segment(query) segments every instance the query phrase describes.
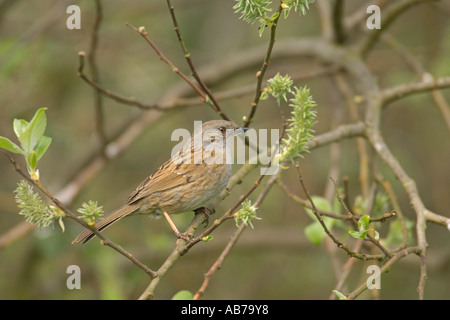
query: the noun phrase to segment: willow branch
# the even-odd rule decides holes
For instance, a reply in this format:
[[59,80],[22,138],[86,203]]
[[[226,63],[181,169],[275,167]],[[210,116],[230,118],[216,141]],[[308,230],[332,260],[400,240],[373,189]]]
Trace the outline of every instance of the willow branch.
[[[416,247],[412,247],[399,251],[392,256],[380,269],[380,273],[385,273],[389,271],[392,266],[393,265],[399,260],[404,257],[410,254],[420,254],[421,250],[420,248]],[[353,300],[356,298],[367,289],[367,283],[365,280],[359,287],[350,293],[346,296],[348,300]]]
[[[347,214],[351,216],[355,224],[357,224],[357,219],[353,213],[351,212],[347,206],[344,201],[343,201],[337,186],[336,180],[332,178],[330,178],[332,181],[334,185],[337,199],[347,213]],[[388,257],[392,257],[392,253],[390,252],[385,248],[381,244],[379,241],[369,234],[367,234],[367,240],[371,242],[376,246]],[[395,214],[390,215],[394,217]]]
[[370,51],[378,42],[382,33],[387,30],[392,23],[403,13],[413,6],[422,3],[437,0],[400,0],[395,2],[394,2],[383,11],[381,23],[381,28],[373,30],[372,31],[362,44],[360,52],[361,52],[362,56],[366,56]]
[[19,173],[23,177],[31,184],[38,189],[60,209],[65,215],[65,217],[69,218],[75,221],[79,224],[93,232],[96,236],[100,238],[102,244],[110,247],[124,256],[140,268],[147,274],[152,278],[155,276],[155,273],[144,264],[137,259],[130,253],[121,247],[110,240],[96,229],[95,227],[92,227],[70,210],[57,198],[52,194],[43,186],[39,180],[35,180],[30,178],[20,167],[14,159],[5,152],[1,150],[3,154],[5,154],[11,163],[14,167],[15,171]]
[[149,37],[147,32],[144,27],[137,28],[129,24],[125,24],[129,27],[136,32],[139,33],[152,48],[158,56],[160,60],[167,64],[171,69],[174,72],[182,78],[194,91],[198,93],[203,101],[207,101],[207,98],[204,92],[194,83],[177,67],[166,57],[156,45]]
[[414,94],[440,89],[446,89],[450,87],[450,77],[445,77],[434,79],[431,75],[430,77],[426,77],[423,81],[412,83],[405,84],[386,89],[381,92],[382,96],[381,96],[384,106],[392,102],[408,96]]
[[335,0],[332,18],[333,18],[334,40],[337,44],[342,44],[345,40],[346,36],[345,34],[345,30],[343,26],[343,22],[344,8],[345,0]]
[[[201,286],[196,293],[193,298],[193,300],[197,300],[201,298],[209,284],[211,278],[215,273],[222,265],[224,261],[229,254],[241,235],[247,227],[245,224],[241,224],[238,228],[233,234],[225,247],[217,259],[213,264],[208,271],[204,276],[204,280]],[[271,176],[264,188],[256,200],[254,204],[257,208],[259,208],[264,198],[265,198],[273,184],[278,180],[278,174]]]
[[342,242],[332,233],[330,231],[324,222],[315,205],[304,183],[302,175],[301,175],[298,163],[296,161],[296,168],[299,182],[307,198],[311,205],[312,211],[321,225],[324,231],[331,240],[340,248],[347,252],[348,255],[362,260],[370,260],[374,259],[382,261],[385,255],[373,255],[361,254],[354,251],[348,247],[348,245]]
[[240,196],[233,206],[229,209],[219,218],[214,221],[214,223],[198,236],[191,240],[186,246],[186,250],[188,250],[194,245],[201,241],[212,232],[217,228],[224,222],[229,219],[233,217],[232,215],[245,199],[247,199],[250,194],[259,186],[261,182],[265,175],[260,175],[253,185],[246,192]]
[[[102,6],[100,0],[95,0],[96,16],[93,29],[91,33],[90,48],[88,54],[88,60],[91,70],[93,82],[99,83],[99,73],[96,60],[98,44],[98,34],[100,27],[102,19]],[[96,132],[99,139],[102,151],[104,151],[107,141],[104,125],[103,102],[102,96],[99,90],[95,90],[94,93],[95,120],[96,124]]]
[[278,15],[276,19],[273,21],[273,25],[271,27],[270,37],[269,42],[264,60],[262,65],[260,69],[256,74],[257,80],[255,95],[253,100],[251,104],[251,109],[249,114],[244,122],[244,127],[248,127],[252,121],[257,109],[260,99],[262,92],[262,84],[264,77],[266,71],[271,61],[272,52],[275,42],[276,31],[281,13],[283,9],[281,3],[277,11]]
[[93,78],[89,78],[88,76],[84,74],[85,58],[85,52],[81,51],[78,53],[79,59],[79,64],[77,74],[79,77],[94,88],[96,89],[96,91],[120,103],[128,105],[133,105],[145,110],[155,109],[157,110],[161,110],[163,109],[156,104],[146,104],[138,101],[132,97],[125,97],[112,92],[100,86]]
[[178,23],[175,14],[174,7],[169,0],[167,0],[167,4],[170,12],[177,38],[182,48],[185,58],[193,76],[206,95],[210,100],[213,106],[213,108],[222,118],[226,120],[230,120],[228,116],[224,112],[220,106],[218,102],[204,82],[203,82],[196,69],[193,63],[189,52],[182,37]]

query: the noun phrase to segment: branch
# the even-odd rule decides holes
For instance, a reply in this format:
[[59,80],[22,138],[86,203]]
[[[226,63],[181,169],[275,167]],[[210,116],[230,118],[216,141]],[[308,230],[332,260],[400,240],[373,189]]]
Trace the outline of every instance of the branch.
[[277,10],[278,16],[273,22],[271,29],[270,37],[269,42],[264,61],[260,69],[256,74],[257,80],[255,95],[251,105],[251,109],[249,114],[244,122],[244,127],[248,127],[252,121],[257,109],[260,99],[262,92],[262,82],[264,78],[265,73],[271,61],[272,50],[273,50],[278,22],[283,8],[281,3]]
[[382,102],[385,106],[390,103],[410,95],[430,91],[440,89],[446,89],[450,87],[450,77],[444,77],[435,79],[430,75],[426,76],[428,77],[424,77],[423,81],[412,83],[405,84],[383,90],[381,93]]
[[379,40],[382,33],[387,30],[392,23],[403,13],[413,6],[417,4],[437,0],[400,0],[395,2],[390,6],[383,12],[381,28],[373,30],[370,34],[364,41],[361,46],[360,52],[363,57],[366,56]]
[[334,35],[334,41],[338,44],[342,44],[345,40],[346,37],[345,32],[343,25],[344,0],[335,0],[334,6],[333,9],[333,14],[332,19],[333,17]]
[[344,243],[339,240],[331,233],[318,212],[316,207],[303,181],[303,178],[300,172],[299,165],[296,161],[296,167],[298,179],[305,194],[307,198],[311,205],[312,211],[321,225],[324,231],[333,242],[340,248],[347,252],[348,255],[362,260],[383,260],[384,255],[370,255],[362,254],[355,252],[349,248],[347,244]]
[[[201,298],[209,284],[211,278],[214,274],[222,265],[224,261],[229,254],[232,249],[247,226],[243,222],[233,234],[225,247],[217,259],[208,271],[204,276],[204,280],[201,286],[196,293],[193,298],[193,300],[197,300]],[[272,175],[257,199],[254,204],[258,208],[274,183],[278,180],[278,174],[276,175]]]
[[222,118],[229,121],[229,117],[225,114],[218,103],[216,99],[212,94],[209,89],[200,77],[193,63],[189,53],[180,32],[177,20],[175,14],[174,7],[169,0],[167,0],[167,4],[169,8],[174,27],[178,40],[181,46],[186,60],[191,70],[192,75],[212,103],[214,110],[219,113]]
[[239,197],[236,203],[219,218],[215,220],[213,224],[202,233],[198,236],[190,241],[186,246],[186,250],[188,250],[194,245],[201,241],[205,237],[207,236],[218,227],[225,221],[233,217],[234,212],[245,199],[247,199],[250,194],[259,186],[261,182],[265,175],[260,175],[253,185],[249,189],[249,190]]
[[354,12],[345,17],[344,24],[346,31],[349,32],[357,26],[362,22],[365,22],[367,19],[367,15],[366,10],[369,5],[373,4],[378,6],[383,12],[383,8],[391,1],[389,0],[370,0],[365,2],[361,6],[354,10]]
[[[411,247],[400,251],[396,253],[380,268],[380,272],[383,273],[388,272],[394,263],[395,263],[402,258],[412,253],[419,255],[421,251],[421,249],[417,247]],[[348,300],[353,300],[356,298],[367,289],[367,283],[365,280],[359,287],[352,292],[350,293],[346,296]]]
[[310,150],[328,144],[348,138],[359,137],[359,136],[363,137],[365,134],[365,123],[360,122],[353,124],[344,124],[337,127],[337,128],[317,136],[307,142],[305,146]]
[[[96,58],[98,43],[98,34],[100,27],[102,19],[102,6],[100,0],[95,0],[96,12],[96,16],[94,26],[91,35],[90,47],[88,55],[88,61],[90,66],[93,79],[93,82],[98,83],[99,81],[99,74],[97,66]],[[107,142],[107,139],[105,130],[104,125],[103,102],[102,97],[99,91],[95,90],[94,95],[95,93],[94,99],[96,127],[97,136],[98,136],[102,152],[103,152]]]
[[4,248],[10,244],[11,243],[27,234],[34,229],[33,225],[25,221],[22,221],[10,229],[0,236],[0,249]]
[[[334,185],[337,198],[339,202],[347,213],[347,214],[351,216],[353,221],[357,224],[357,219],[349,209],[342,199],[342,198],[338,189],[337,184],[335,179],[331,178],[330,178],[332,181]],[[386,256],[390,258],[392,257],[392,253],[382,246],[381,243],[369,234],[367,234],[368,240],[371,242],[381,250]],[[395,215],[396,214],[392,214],[391,217]],[[388,217],[390,216],[385,216]]]
[[86,54],[82,51],[78,52],[79,60],[79,65],[77,75],[86,82],[97,90],[97,92],[101,93],[106,96],[120,103],[130,105],[134,105],[140,108],[140,109],[149,110],[153,109],[158,110],[162,110],[162,108],[156,104],[147,104],[137,101],[134,97],[129,97],[129,98],[121,96],[101,87],[95,80],[88,77],[83,73],[85,63],[84,59]]
[[155,276],[155,273],[144,264],[137,259],[130,253],[121,247],[110,240],[95,228],[88,225],[84,220],[80,218],[74,213],[70,210],[58,199],[54,196],[41,184],[39,180],[34,180],[29,177],[24,173],[14,159],[5,152],[1,150],[6,156],[14,167],[15,171],[19,173],[23,177],[31,184],[38,189],[48,198],[61,210],[64,212],[66,217],[71,219],[93,232],[96,236],[100,238],[102,244],[110,247],[124,256],[140,268],[152,278]]
[[129,24],[125,24],[130,28],[141,35],[152,48],[158,56],[160,60],[167,64],[172,70],[174,72],[178,75],[198,93],[203,101],[206,102],[207,98],[201,89],[194,83],[169,60],[160,50],[156,45],[148,36],[148,34],[144,27],[137,28]]
[[241,224],[238,228],[233,234],[225,247],[219,256],[210,268],[204,275],[204,280],[201,285],[201,286],[194,295],[193,300],[199,300],[203,296],[205,291],[209,284],[211,278],[218,269],[220,269],[225,259],[228,255],[233,247],[236,243],[240,236],[246,228],[246,224]]
[[[139,300],[143,300],[152,299],[154,295],[154,292],[159,283],[161,279],[186,251],[186,240],[182,239],[178,239],[176,242],[175,247],[169,256],[155,273],[151,280],[149,284],[142,294],[140,295]],[[204,220],[204,214],[196,214],[190,224],[187,228],[185,232],[193,234],[198,227]]]
[[419,298],[423,298],[423,291],[426,274],[426,266],[425,262],[426,250],[428,245],[426,239],[426,209],[421,199],[417,189],[415,181],[409,177],[403,168],[392,154],[385,143],[383,138],[378,130],[373,130],[368,127],[367,134],[368,139],[378,155],[390,168],[402,185],[408,196],[416,214],[417,219],[416,222],[416,231],[418,246],[420,248],[421,260],[422,261],[419,285]]
[[317,0],[316,2],[317,6],[318,14],[321,27],[321,32],[322,38],[326,41],[332,41],[334,32],[332,23],[331,14],[331,5],[330,1],[326,0]]

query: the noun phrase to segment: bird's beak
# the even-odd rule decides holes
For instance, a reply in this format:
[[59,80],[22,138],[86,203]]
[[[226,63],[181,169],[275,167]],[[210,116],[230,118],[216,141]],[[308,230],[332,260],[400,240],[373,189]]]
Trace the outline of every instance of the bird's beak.
[[238,127],[237,130],[240,131],[245,132],[251,128],[245,127]]

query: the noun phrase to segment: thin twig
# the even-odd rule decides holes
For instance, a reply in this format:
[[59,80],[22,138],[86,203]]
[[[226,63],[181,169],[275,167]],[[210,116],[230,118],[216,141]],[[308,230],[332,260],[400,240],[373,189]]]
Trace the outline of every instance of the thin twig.
[[[214,274],[222,265],[224,261],[229,254],[232,249],[247,226],[243,222],[233,234],[225,247],[217,259],[213,264],[208,271],[204,276],[204,280],[201,286],[195,294],[192,300],[197,300],[201,298],[209,284],[211,278]],[[254,205],[258,208],[268,193],[273,184],[277,181],[279,175],[272,175],[256,200]]]
[[[358,154],[359,156],[359,177],[358,177],[361,187],[361,192],[364,199],[368,198],[369,190],[369,157],[367,149],[367,142],[363,138],[359,137],[356,140]],[[360,117],[358,113],[358,107],[355,101],[354,96],[355,96],[346,80],[345,79],[342,73],[337,73],[332,76],[340,92],[348,107],[351,120],[355,122],[361,121]]]
[[450,88],[450,77],[445,77],[434,79],[433,77],[429,77],[421,81],[412,83],[404,84],[389,88],[382,91],[381,96],[383,104],[386,105],[392,102],[410,95],[439,89],[443,89]]
[[[278,180],[278,184],[283,191],[294,201],[309,209],[312,209],[312,206],[309,200],[301,198],[292,192],[286,184],[280,180]],[[322,216],[324,216],[345,221],[353,219],[351,218],[353,217],[346,215],[342,215],[322,210],[323,209],[316,208],[317,212]]]
[[[95,0],[96,14],[95,22],[93,29],[91,33],[91,37],[90,46],[88,54],[88,60],[92,75],[92,79],[94,83],[99,83],[99,73],[96,59],[98,44],[98,34],[100,27],[102,19],[102,9],[101,0]],[[104,153],[107,142],[106,132],[104,126],[103,101],[102,96],[98,90],[94,90],[94,99],[96,130],[97,136],[98,136],[102,153]]]
[[93,87],[99,92],[108,97],[118,102],[129,105],[133,105],[145,110],[152,110],[150,109],[159,110],[164,110],[159,105],[155,104],[146,104],[138,101],[132,97],[125,97],[121,96],[101,87],[98,83],[93,80],[95,79],[90,78],[83,73],[85,63],[84,59],[86,54],[82,51],[78,52],[79,60],[79,65],[77,75],[86,82]]
[[54,196],[41,184],[39,180],[33,180],[26,174],[22,170],[15,160],[5,152],[1,150],[6,156],[14,167],[15,171],[19,173],[23,177],[31,184],[41,191],[48,198],[61,210],[63,211],[66,217],[71,219],[93,232],[96,236],[100,238],[103,245],[107,245],[127,258],[152,278],[155,276],[155,272],[149,268],[144,264],[137,259],[130,253],[121,247],[110,240],[95,228],[88,225],[84,220],[80,218],[74,213],[70,210],[58,199]]
[[[380,269],[380,273],[383,273],[388,272],[392,265],[402,258],[408,255],[413,253],[417,255],[419,255],[421,251],[421,249],[417,247],[410,247],[403,250],[401,250],[395,253]],[[352,300],[356,298],[367,289],[367,281],[364,281],[359,287],[350,293],[346,296],[348,300]]]
[[249,189],[249,190],[239,197],[239,198],[233,206],[223,214],[220,218],[215,220],[213,224],[198,236],[193,239],[187,244],[185,249],[188,250],[194,245],[199,242],[205,237],[207,236],[225,221],[229,219],[233,218],[233,213],[244,200],[259,186],[261,182],[265,175],[260,175],[253,185]]
[[228,255],[240,236],[246,228],[246,224],[241,224],[238,228],[233,234],[225,247],[219,256],[207,272],[205,273],[203,282],[202,282],[201,286],[194,295],[193,300],[199,300],[203,296],[205,291],[209,284],[211,278],[214,274],[222,265],[225,259]]
[[255,95],[251,105],[251,109],[249,114],[244,122],[244,127],[248,127],[252,121],[257,109],[260,99],[262,92],[262,84],[264,77],[266,71],[270,63],[271,59],[272,51],[274,46],[276,33],[277,28],[279,19],[281,15],[282,9],[283,9],[281,3],[277,10],[278,16],[273,22],[273,25],[271,26],[271,30],[269,42],[265,57],[262,65],[260,69],[256,74],[257,80]]
[[34,226],[29,223],[25,221],[22,221],[2,234],[0,236],[0,249],[2,249],[6,247],[12,243],[13,242],[27,234],[32,230],[34,230]]
[[167,4],[170,12],[177,38],[181,46],[186,60],[189,67],[191,71],[192,75],[199,85],[203,90],[207,97],[209,97],[215,111],[219,113],[222,118],[226,120],[231,120],[224,112],[217,101],[215,97],[214,97],[209,89],[200,77],[193,63],[189,52],[182,37],[178,23],[175,14],[174,7],[169,0],[167,0]]
[[[357,223],[357,220],[353,213],[349,210],[342,198],[338,189],[336,179],[334,179],[330,177],[335,187],[336,195],[337,198],[346,212],[351,215],[354,222],[355,223]],[[383,246],[379,241],[369,234],[367,234],[368,241],[372,242],[375,245],[388,257],[392,257],[392,253]]]
[[394,2],[384,10],[381,22],[381,28],[372,30],[368,37],[364,38],[364,42],[362,43],[360,53],[361,51],[362,56],[366,56],[379,40],[382,33],[387,30],[392,23],[396,20],[398,16],[405,12],[411,7],[417,4],[436,0],[401,0]]
[[[354,258],[349,258],[342,268],[342,271],[338,280],[335,285],[334,290],[341,291],[348,276],[354,264],[357,260]],[[356,252],[360,250],[363,243],[363,239],[358,239],[355,243],[354,247],[351,249]],[[332,293],[329,298],[329,299],[333,300],[336,299],[336,294]]]
[[312,211],[318,220],[322,227],[324,231],[337,246],[347,252],[349,256],[357,258],[363,260],[370,260],[374,259],[379,260],[383,260],[384,255],[370,255],[362,254],[355,252],[349,248],[347,244],[343,243],[339,240],[331,233],[318,212],[316,207],[304,183],[303,178],[300,172],[299,165],[297,161],[295,166],[297,171],[298,179],[305,194],[311,205]]
[[160,60],[167,64],[172,70],[174,72],[178,75],[189,85],[200,95],[202,101],[206,102],[207,98],[204,92],[194,83],[177,67],[166,57],[156,45],[149,37],[147,32],[143,26],[137,28],[129,24],[125,24],[130,28],[141,35],[152,48],[158,56]]
[[[311,203],[306,199],[301,198],[295,194],[289,188],[281,179],[278,179],[277,183],[284,192],[294,201],[309,209],[312,209]],[[356,214],[350,215],[337,214],[323,210],[319,208],[316,208],[317,212],[322,216],[330,217],[331,218],[340,220],[345,221],[353,220],[353,215],[357,219],[361,218],[361,216]],[[396,215],[396,210],[384,213],[382,216],[376,217],[370,217],[370,222],[383,222],[388,219]]]

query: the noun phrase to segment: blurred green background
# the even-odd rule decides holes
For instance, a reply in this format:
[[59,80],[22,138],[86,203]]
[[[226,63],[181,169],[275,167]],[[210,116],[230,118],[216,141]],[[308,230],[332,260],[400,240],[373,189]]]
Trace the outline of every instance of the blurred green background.
[[[14,118],[30,119],[38,107],[47,107],[48,122],[46,134],[54,140],[39,166],[42,182],[55,194],[66,184],[96,147],[94,99],[93,89],[77,77],[78,51],[88,51],[95,15],[94,1],[76,1],[81,10],[81,30],[68,30],[66,9],[73,1],[47,0],[36,1],[4,0],[0,2],[0,135],[15,140],[12,124]],[[332,262],[324,243],[316,247],[306,239],[303,230],[311,221],[302,208],[290,199],[275,185],[257,213],[263,220],[255,222],[255,230],[247,229],[220,270],[214,275],[204,297],[210,299],[328,299],[335,284]],[[30,232],[0,249],[0,299],[135,299],[146,288],[149,279],[145,274],[120,255],[94,241],[85,246],[72,246],[71,241],[82,228],[68,220],[64,234],[57,225],[47,230]],[[97,52],[100,81],[104,88],[148,103],[155,102],[165,94],[168,87],[180,82],[179,78],[162,62],[140,36],[125,25],[144,26],[163,53],[185,72],[189,72],[175,35],[166,1],[127,1],[103,0],[103,16]],[[409,175],[415,180],[425,205],[432,211],[448,216],[450,205],[450,136],[441,115],[428,94],[419,94],[397,101],[384,111],[381,127],[388,144]],[[121,205],[132,190],[167,158],[176,142],[170,142],[171,130],[181,127],[192,130],[194,120],[208,121],[219,117],[207,105],[200,105],[167,112],[154,123],[118,158],[110,162],[82,191],[70,206],[75,210],[86,200],[97,200],[107,212]],[[174,0],[181,31],[197,67],[221,65],[230,57],[255,47],[266,48],[269,32],[258,38],[257,24],[252,26],[240,20],[232,8],[234,1]],[[388,30],[436,77],[450,75],[450,1],[440,1],[416,6],[407,11]],[[133,216],[109,229],[108,236],[126,248],[152,268],[158,267],[172,250],[174,237],[166,221]],[[213,241],[197,245],[168,272],[156,290],[156,299],[168,299],[183,288],[194,292],[200,287],[204,274],[217,258],[236,227],[231,220],[213,233]],[[425,299],[450,299],[450,240],[448,230],[440,226],[429,225],[427,231],[429,247],[427,258],[428,274],[425,290]],[[368,57],[368,64],[382,88],[420,80],[405,64],[402,58],[385,44],[380,43]],[[416,299],[419,276],[419,258],[409,256],[396,264],[382,279],[381,299]],[[13,191],[21,178],[2,154],[0,158],[0,237],[23,221],[14,202]],[[319,77],[295,83],[308,86],[318,105],[317,133],[328,131],[332,124],[336,105],[347,109],[329,78]],[[311,194],[322,195],[329,186],[330,146],[312,151],[302,161],[302,172]],[[317,7],[314,3],[305,17],[292,13],[287,20],[282,19],[277,32],[278,40],[321,36]],[[342,142],[339,177],[348,176],[352,198],[358,194],[358,156],[354,139]],[[104,98],[105,126],[108,135],[112,135],[123,122],[139,115],[143,111]],[[283,61],[274,59],[268,70],[267,77],[278,73],[295,75],[312,72],[320,66],[315,60],[299,57]],[[232,77],[223,79],[212,88],[214,92],[255,84],[255,74],[263,60],[258,60]],[[255,128],[280,128],[281,123],[275,101],[268,100],[261,103],[254,122]],[[247,96],[221,101],[222,108],[238,123],[248,113],[254,91]],[[222,215],[257,178],[256,170],[218,206],[216,216]],[[412,221],[415,217],[407,197],[388,169],[378,164],[393,184],[405,215]],[[73,264],[81,266],[82,290],[68,290],[66,267]],[[366,263],[357,262],[345,287],[350,290],[366,279]],[[283,173],[283,179],[297,194],[301,194],[294,169]],[[192,213],[173,218],[181,229],[189,223]],[[354,12],[364,1],[346,1],[346,12]],[[386,234],[388,224],[380,226],[381,237]],[[336,255],[341,262],[347,258],[342,251]],[[351,122],[344,111],[341,122]],[[445,97],[450,101],[450,90],[443,90]],[[370,298],[370,293],[365,293],[360,298]],[[288,113],[287,104],[281,107]]]

